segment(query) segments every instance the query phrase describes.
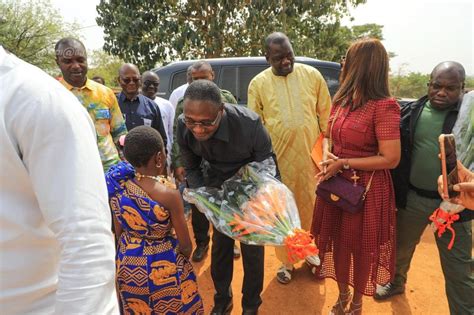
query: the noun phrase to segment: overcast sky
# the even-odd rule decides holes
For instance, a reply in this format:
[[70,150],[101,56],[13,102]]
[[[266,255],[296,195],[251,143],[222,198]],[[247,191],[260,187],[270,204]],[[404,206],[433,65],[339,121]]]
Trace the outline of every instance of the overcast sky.
[[[351,11],[354,18],[354,22],[345,23],[356,25],[368,23],[375,23],[383,25],[384,45],[388,51],[394,52],[397,56],[391,60],[391,70],[396,73],[401,67],[404,72],[414,71],[428,74],[437,63],[447,60],[453,60],[461,62],[469,75],[474,75],[474,0],[368,0],[366,4],[359,6]],[[58,9],[65,19],[70,21],[75,20],[86,28],[82,29],[85,44],[87,49],[98,49],[102,47],[103,41],[103,30],[96,25],[95,18],[97,14],[95,7],[100,0],[88,0],[74,1],[52,0],[53,5]]]

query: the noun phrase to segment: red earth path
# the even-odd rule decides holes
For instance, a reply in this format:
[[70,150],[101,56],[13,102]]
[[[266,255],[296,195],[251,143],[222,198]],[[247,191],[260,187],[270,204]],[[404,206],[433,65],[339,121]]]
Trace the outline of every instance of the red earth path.
[[[427,228],[423,235],[420,243],[417,247],[408,276],[408,281],[405,294],[396,296],[385,302],[377,302],[369,297],[364,297],[363,303],[363,314],[399,314],[403,315],[418,314],[450,314],[444,289],[444,280],[441,269],[437,247],[431,229]],[[263,303],[258,311],[260,315],[286,314],[296,315],[307,314],[328,314],[331,307],[336,301],[338,292],[336,282],[330,279],[317,281],[304,263],[299,263],[293,275],[293,280],[290,284],[284,285],[278,283],[274,276],[279,266],[272,247],[268,246],[265,250],[265,271],[264,286],[262,294]],[[199,290],[204,302],[205,311],[208,315],[213,305],[213,286],[210,271],[210,250],[205,259],[199,263],[193,263],[198,279]],[[231,314],[241,314],[241,291],[243,275],[241,258],[234,261],[234,273],[232,287],[234,298],[234,308]]]

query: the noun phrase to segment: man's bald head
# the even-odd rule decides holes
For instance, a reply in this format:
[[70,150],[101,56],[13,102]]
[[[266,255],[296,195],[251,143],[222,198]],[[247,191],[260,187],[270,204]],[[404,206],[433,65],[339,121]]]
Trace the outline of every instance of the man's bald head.
[[155,79],[159,81],[159,77],[155,72],[151,71],[145,71],[142,75],[142,81],[146,81],[148,79]]
[[142,94],[146,96],[151,99],[155,98],[158,91],[159,83],[160,83],[158,75],[152,71],[145,71],[142,75]]
[[463,96],[465,76],[465,69],[460,63],[453,61],[445,61],[437,65],[433,70],[430,77],[430,81],[428,84],[428,98],[432,107],[443,110],[458,105]]
[[457,73],[459,76],[459,80],[462,82],[466,81],[465,80],[465,70],[463,66],[459,62],[453,61],[446,61],[439,63],[433,70],[430,77],[431,79],[435,76],[442,72],[445,73],[452,73],[450,72]]
[[58,41],[55,46],[56,63],[59,67],[66,82],[75,87],[81,87],[86,83],[87,79],[88,66],[86,50],[82,42],[77,39],[68,37],[69,38],[63,38]]
[[284,33],[280,32],[274,32],[267,36],[265,40],[265,44],[264,49],[265,47],[265,53],[268,54],[270,50],[270,46],[273,44],[279,45],[288,44],[291,48],[291,44],[289,39]]
[[129,63],[124,63],[119,69],[119,76],[120,76],[125,72],[131,71],[136,72],[139,76],[140,74],[140,72],[137,66],[133,64]]
[[203,60],[201,60],[196,62],[191,65],[191,72],[194,70],[212,71],[213,70],[211,65],[207,61]]
[[119,74],[118,81],[122,89],[122,91],[129,100],[134,99],[138,94],[141,81],[140,80],[140,72],[137,66],[133,64],[127,63],[121,66],[119,70]]
[[86,53],[86,49],[83,43],[79,40],[75,38],[69,37],[65,38],[63,38],[58,41],[55,46],[55,52],[56,58],[61,57],[65,55],[69,56],[69,57],[79,53],[83,55],[83,57],[87,57]]
[[204,60],[200,60],[191,65],[191,75],[192,81],[201,80],[206,80],[213,81],[214,79],[214,72],[211,65],[206,61]]
[[295,60],[294,53],[293,49],[290,42],[288,38],[284,33],[279,32],[275,32],[267,36],[265,40],[265,58],[272,68],[273,73],[278,76],[286,76],[292,72],[293,70]]

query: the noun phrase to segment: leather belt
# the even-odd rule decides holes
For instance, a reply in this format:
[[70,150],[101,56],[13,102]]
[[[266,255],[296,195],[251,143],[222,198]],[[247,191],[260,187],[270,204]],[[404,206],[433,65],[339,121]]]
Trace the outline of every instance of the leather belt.
[[409,186],[411,190],[415,191],[418,195],[426,198],[435,199],[441,199],[441,197],[438,192],[439,191],[433,191],[421,189],[414,186],[410,183]]

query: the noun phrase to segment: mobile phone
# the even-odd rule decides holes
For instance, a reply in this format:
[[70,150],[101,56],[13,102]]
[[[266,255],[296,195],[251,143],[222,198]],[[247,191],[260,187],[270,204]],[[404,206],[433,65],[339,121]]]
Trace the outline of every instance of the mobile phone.
[[441,164],[443,184],[443,193],[450,198],[457,197],[460,193],[453,190],[453,186],[459,182],[457,166],[456,148],[454,134],[441,134],[439,137],[440,148]]

